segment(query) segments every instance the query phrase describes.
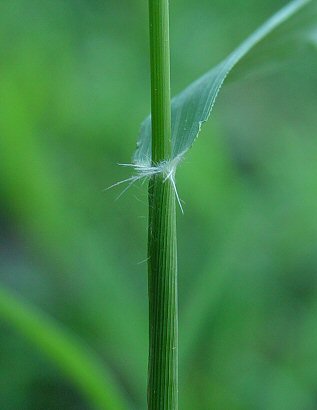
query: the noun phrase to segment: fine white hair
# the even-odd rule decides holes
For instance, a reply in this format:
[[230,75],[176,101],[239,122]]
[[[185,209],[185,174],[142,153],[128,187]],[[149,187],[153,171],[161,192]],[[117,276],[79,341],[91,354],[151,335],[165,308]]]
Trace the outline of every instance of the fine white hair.
[[172,185],[178,203],[182,213],[184,213],[180,198],[177,190],[176,183],[175,179],[176,169],[179,163],[183,157],[183,155],[179,155],[174,158],[170,160],[165,160],[155,165],[151,164],[150,160],[139,163],[134,163],[118,164],[118,165],[132,168],[135,172],[135,174],[128,178],[118,182],[114,184],[107,188],[107,190],[122,184],[128,183],[127,187],[122,191],[118,197],[119,199],[135,182],[140,181],[144,182],[152,177],[152,176],[161,174],[164,178],[163,182],[170,181]]

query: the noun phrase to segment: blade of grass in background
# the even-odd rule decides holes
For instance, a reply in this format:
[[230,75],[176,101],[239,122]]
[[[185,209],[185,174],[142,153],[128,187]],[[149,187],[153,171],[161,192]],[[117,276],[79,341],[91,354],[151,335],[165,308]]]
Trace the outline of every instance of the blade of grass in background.
[[119,387],[110,372],[96,355],[86,346],[81,341],[43,312],[20,299],[17,295],[15,295],[8,290],[0,286],[0,319],[16,330],[49,358],[54,365],[59,367],[69,379],[88,400],[93,407],[102,410],[124,410],[129,408],[125,399]]

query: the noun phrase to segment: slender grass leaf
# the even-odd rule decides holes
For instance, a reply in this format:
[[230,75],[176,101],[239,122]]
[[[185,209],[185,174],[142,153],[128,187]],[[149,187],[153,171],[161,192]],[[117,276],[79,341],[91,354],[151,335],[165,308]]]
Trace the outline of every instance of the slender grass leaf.
[[[38,125],[42,112],[32,111],[32,99],[24,95],[17,79],[23,76],[24,64],[20,63],[21,72],[16,73],[8,68],[1,71],[0,82],[0,187],[7,200],[12,205],[10,209],[13,217],[30,239],[29,248],[34,248],[36,252],[45,252],[51,266],[56,267],[48,272],[56,287],[55,292],[67,292],[69,288],[75,296],[72,306],[74,314],[83,315],[88,321],[89,329],[95,331],[108,354],[116,358],[116,365],[131,392],[139,401],[143,400],[146,365],[145,355],[147,327],[144,318],[143,304],[135,297],[132,287],[126,286],[125,276],[118,274],[118,267],[115,262],[117,258],[113,244],[113,239],[102,235],[102,230],[97,231],[95,227],[91,227],[84,215],[80,218],[76,217],[70,198],[73,194],[61,181],[61,175],[56,171],[48,154],[49,150],[38,132]],[[82,172],[81,185],[89,181]],[[102,318],[95,312],[108,312]],[[126,352],[126,358],[122,358],[121,351]],[[126,343],[127,338],[131,343]]]
[[[296,0],[291,2],[274,15],[261,26],[224,60],[190,85],[172,100],[172,159],[183,156],[190,148],[200,132],[202,124],[208,120],[213,107],[221,87],[228,74],[242,58],[246,56],[250,51],[277,28],[293,16],[309,3],[313,3],[313,0]],[[149,164],[151,156],[151,119],[149,115],[142,125],[136,151],[134,157],[135,164]]]
[[28,303],[21,301],[18,296],[0,286],[0,319],[13,327],[34,345],[38,348],[56,365],[60,368],[63,372],[87,399],[93,408],[104,410],[123,410],[129,408],[119,388],[110,373],[95,354],[77,338],[47,315],[43,312]]

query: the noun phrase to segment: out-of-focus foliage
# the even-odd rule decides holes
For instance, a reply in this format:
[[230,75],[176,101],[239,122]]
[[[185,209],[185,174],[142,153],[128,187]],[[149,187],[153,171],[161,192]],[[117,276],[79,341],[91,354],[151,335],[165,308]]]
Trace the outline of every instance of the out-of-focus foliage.
[[[103,188],[130,175],[114,164],[130,161],[141,120],[149,110],[147,1],[2,0],[0,4],[0,275],[1,283],[45,311],[91,347],[112,372],[132,409],[145,409],[147,346],[147,306],[146,251],[147,200],[145,186],[132,188],[116,203],[116,191],[103,192]],[[200,141],[178,171],[178,189],[185,203],[185,216],[179,215],[180,353],[180,409],[254,410],[314,410],[317,404],[317,166],[316,114],[317,56],[297,64],[296,60],[277,70],[259,70],[224,89],[211,121],[202,131]],[[262,22],[286,2],[281,0],[209,1],[174,0],[171,4],[172,68],[174,94],[225,56]],[[90,405],[65,376],[7,323],[1,323],[0,346],[0,407],[7,410],[90,409]],[[310,47],[316,53],[316,33],[312,31]]]

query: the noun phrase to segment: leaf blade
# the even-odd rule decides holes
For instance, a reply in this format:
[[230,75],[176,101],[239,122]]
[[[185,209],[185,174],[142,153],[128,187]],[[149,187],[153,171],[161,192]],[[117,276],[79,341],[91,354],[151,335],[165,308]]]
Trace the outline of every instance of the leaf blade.
[[[293,0],[271,17],[243,42],[225,59],[191,84],[180,93],[172,99],[172,159],[185,154],[191,147],[200,132],[202,124],[208,120],[220,90],[225,80],[232,69],[260,42],[277,28],[289,19],[305,6],[313,0]],[[136,150],[133,158],[135,163],[150,163],[151,153],[151,119],[149,115],[142,124]]]
[[93,406],[101,410],[125,410],[129,408],[127,404],[109,371],[100,362],[93,352],[85,346],[82,342],[43,312],[30,304],[23,301],[15,294],[1,286],[0,289],[0,319],[10,325],[33,344],[39,348],[51,361],[60,368],[77,387]]

